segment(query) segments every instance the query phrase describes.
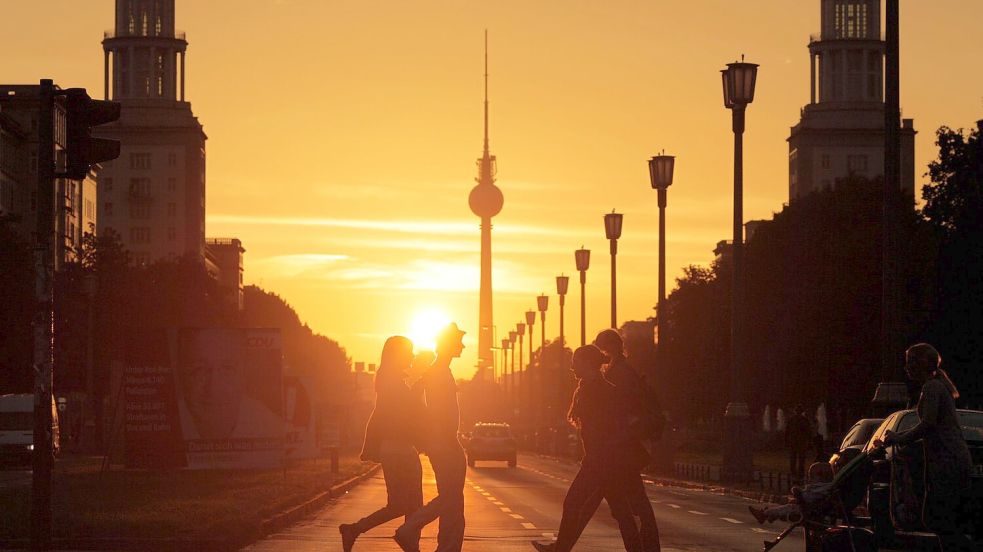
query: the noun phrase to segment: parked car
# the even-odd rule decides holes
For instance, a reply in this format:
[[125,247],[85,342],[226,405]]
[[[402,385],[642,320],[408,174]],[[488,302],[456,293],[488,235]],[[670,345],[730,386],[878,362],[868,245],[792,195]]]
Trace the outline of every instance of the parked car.
[[517,463],[517,446],[509,425],[505,423],[475,423],[465,447],[469,467],[475,467],[477,461],[507,461],[509,467],[515,467]]
[[[900,516],[895,504],[903,496],[922,497],[924,492],[923,451],[922,446],[911,446],[903,449],[905,463],[902,470],[900,452],[897,446],[886,447],[886,459],[875,462],[875,469],[868,489],[867,506],[875,532],[882,538],[894,539],[896,535],[905,536],[920,529],[920,515]],[[957,413],[973,462],[970,498],[963,511],[952,514],[975,520],[974,537],[977,541],[983,540],[983,524],[980,520],[983,515],[983,411],[959,409]],[[889,415],[875,431],[864,448],[865,452],[872,450],[876,441],[882,441],[888,430],[898,433],[906,431],[918,425],[919,419],[916,410],[902,410]],[[910,492],[902,493],[898,487],[903,484],[912,486]],[[907,517],[913,520],[906,524],[903,518]]]
[[[0,396],[0,458],[5,462],[14,462],[27,463],[31,461],[34,449],[34,394],[6,394]],[[60,437],[58,417],[58,411],[53,397],[51,404],[52,412],[52,422],[53,452],[57,455],[60,448]]]
[[838,471],[841,467],[852,460],[863,451],[872,436],[884,420],[883,418],[865,418],[857,421],[846,434],[841,443],[837,451],[833,453],[828,461],[834,473]]

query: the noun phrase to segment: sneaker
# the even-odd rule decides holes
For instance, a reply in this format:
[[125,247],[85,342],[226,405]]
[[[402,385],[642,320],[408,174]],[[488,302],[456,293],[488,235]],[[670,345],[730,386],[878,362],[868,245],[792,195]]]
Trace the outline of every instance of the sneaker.
[[398,529],[394,534],[393,539],[403,552],[419,552],[419,542],[401,533]]
[[749,505],[748,509],[753,516],[759,524],[764,524],[766,520],[764,513],[764,509],[759,506]]
[[532,546],[539,552],[554,552],[556,549],[556,542],[543,543],[538,541],[531,541]]
[[355,524],[343,524],[339,526],[339,531],[341,535],[343,550],[345,552],[351,552],[354,544],[359,534],[359,532]]

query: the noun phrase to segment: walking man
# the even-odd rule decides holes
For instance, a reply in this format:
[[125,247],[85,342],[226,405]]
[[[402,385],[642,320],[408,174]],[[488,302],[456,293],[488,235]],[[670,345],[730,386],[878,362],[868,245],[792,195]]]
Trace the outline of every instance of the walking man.
[[459,409],[456,384],[450,369],[450,362],[461,355],[464,347],[462,340],[464,333],[452,322],[437,337],[436,357],[433,363],[425,373],[422,381],[426,399],[426,448],[436,478],[437,496],[428,503],[407,518],[406,522],[396,530],[394,540],[404,552],[419,552],[419,530],[439,517],[439,524],[436,552],[462,552],[465,527],[464,504],[464,489],[466,473],[466,457],[457,437],[459,426]]
[[541,552],[570,552],[603,499],[608,502],[612,516],[618,523],[626,551],[631,552],[643,552],[642,544],[626,493],[638,457],[645,454],[644,450],[629,451],[632,440],[628,434],[629,415],[613,385],[604,378],[600,369],[605,357],[594,345],[577,348],[573,356],[573,369],[579,381],[568,414],[570,422],[580,428],[584,451],[581,467],[570,486],[563,504],[563,511],[556,541],[551,543],[532,542],[535,549]]
[[[646,383],[629,363],[624,351],[623,339],[615,329],[607,329],[600,332],[595,339],[595,344],[604,354],[608,361],[603,372],[605,378],[613,384],[624,403],[628,405],[633,419],[631,436],[634,440],[631,446],[643,450],[642,438],[648,435],[661,433],[664,422],[660,406],[656,404],[654,394],[645,391],[650,391]],[[633,514],[639,518],[640,532],[644,552],[659,552],[661,548],[658,525],[640,473],[650,459],[646,454],[645,459],[636,465],[627,483],[627,495]]]
[[790,465],[790,471],[794,479],[802,482],[805,472],[805,456],[812,443],[812,430],[809,421],[806,417],[801,406],[797,406],[793,408],[792,414],[787,423],[785,437],[785,444],[789,451]]

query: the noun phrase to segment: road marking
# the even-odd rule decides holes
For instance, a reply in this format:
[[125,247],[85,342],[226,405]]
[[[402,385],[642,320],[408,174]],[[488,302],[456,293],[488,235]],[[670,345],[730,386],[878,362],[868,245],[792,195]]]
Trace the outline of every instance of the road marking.
[[515,519],[525,519],[524,517],[518,514],[513,513],[509,514],[509,515]]
[[704,516],[709,514],[702,512],[694,510],[690,510],[687,512],[695,515],[699,515]]
[[492,503],[497,506],[504,506],[504,503],[501,502],[496,500],[492,500]]
[[681,507],[678,505],[670,503],[666,503],[666,505],[670,507],[675,509],[679,509]]
[[721,520],[734,524],[743,524],[743,522],[735,519],[731,518],[722,517]]
[[536,527],[533,523],[525,522],[524,521],[521,525],[526,529],[534,530]]
[[507,513],[511,513],[512,511],[510,508],[506,507],[502,507],[499,509],[503,512]]
[[489,495],[484,497],[489,500],[494,502],[498,500],[494,497]]
[[542,536],[552,540],[556,540],[555,534],[553,533],[549,533],[545,532],[540,534],[542,535]]
[[777,534],[777,533],[763,529],[755,527],[756,528],[751,528],[751,531],[761,534],[773,534],[771,535]]

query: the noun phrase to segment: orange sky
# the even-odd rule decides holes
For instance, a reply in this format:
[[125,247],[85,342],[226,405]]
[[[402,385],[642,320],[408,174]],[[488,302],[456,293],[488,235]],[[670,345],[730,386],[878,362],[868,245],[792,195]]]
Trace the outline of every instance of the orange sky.
[[[499,185],[505,193],[505,209],[494,221],[495,320],[500,334],[513,328],[541,291],[552,294],[547,336],[558,334],[554,275],[574,272],[573,251],[582,244],[595,251],[588,280],[588,332],[593,333],[608,324],[608,257],[601,216],[615,207],[626,216],[619,258],[619,319],[648,317],[656,295],[656,196],[649,187],[645,159],[663,148],[679,157],[668,209],[668,270],[674,279],[685,265],[710,262],[715,242],[729,235],[731,208],[731,141],[729,113],[721,106],[719,68],[742,54],[761,65],[757,98],[747,114],[745,211],[748,218],[767,218],[787,200],[787,135],[808,95],[808,35],[819,30],[819,0],[676,1],[466,0],[371,1],[367,0],[178,0],[178,28],[188,31],[188,96],[210,139],[208,143],[208,235],[241,237],[246,247],[246,280],[283,295],[313,328],[342,342],[354,359],[376,363],[385,335],[408,332],[415,312],[441,309],[469,331],[468,351],[457,367],[458,376],[468,376],[475,361],[478,272],[478,222],[466,205],[481,147],[482,37],[488,27],[491,41],[491,145],[499,160]],[[933,155],[933,132],[939,125],[970,126],[983,115],[983,74],[978,70],[983,3],[958,0],[902,3],[902,100],[904,116],[916,118],[918,183]],[[112,0],[7,1],[0,19],[0,82],[23,83],[50,76],[63,86],[82,86],[102,95],[102,31],[113,26]],[[567,311],[568,340],[577,341],[578,299],[574,276]]]

